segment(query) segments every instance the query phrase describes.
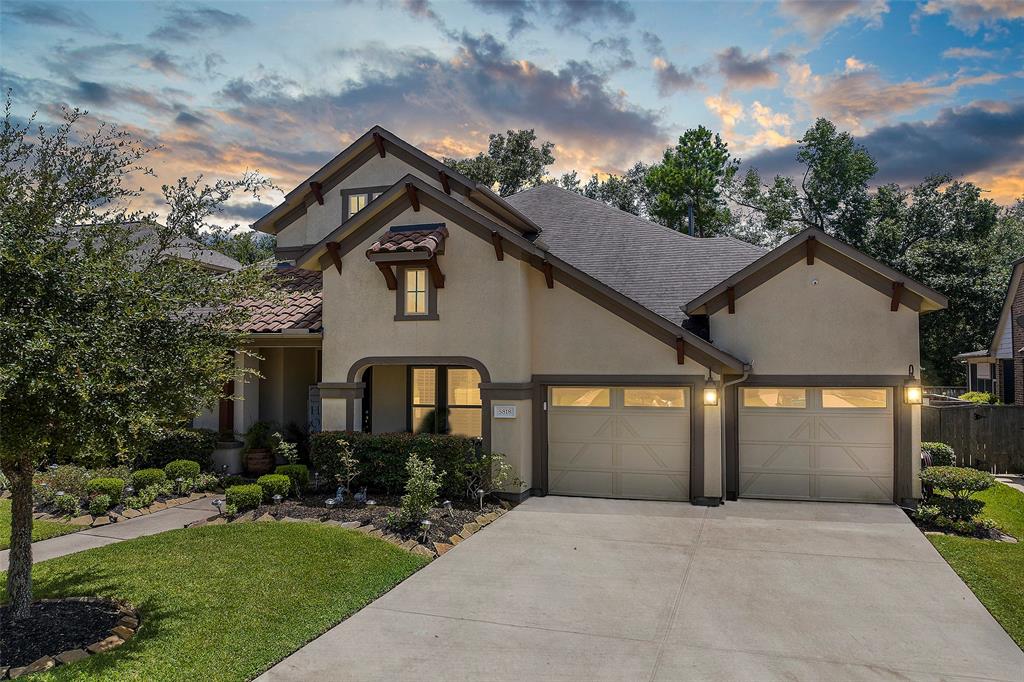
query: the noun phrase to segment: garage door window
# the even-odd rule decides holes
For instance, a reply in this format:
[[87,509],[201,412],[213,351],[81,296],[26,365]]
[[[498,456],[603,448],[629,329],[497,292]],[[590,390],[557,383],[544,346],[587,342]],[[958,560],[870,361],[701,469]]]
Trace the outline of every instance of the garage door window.
[[686,390],[682,388],[625,388],[624,393],[624,407],[653,408],[685,408],[685,400]]
[[556,407],[610,407],[610,388],[604,387],[554,387],[552,391],[552,405]]
[[797,388],[743,388],[743,407],[765,408],[804,409],[807,405],[807,393],[805,389]]
[[883,388],[834,388],[822,390],[822,407],[829,409],[885,409],[887,405],[887,399],[888,391]]

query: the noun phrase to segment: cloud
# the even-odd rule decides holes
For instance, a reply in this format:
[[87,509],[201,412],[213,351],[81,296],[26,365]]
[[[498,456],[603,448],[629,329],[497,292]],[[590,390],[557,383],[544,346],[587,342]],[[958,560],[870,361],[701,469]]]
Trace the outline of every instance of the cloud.
[[700,84],[699,78],[704,72],[702,67],[681,68],[659,56],[652,59],[652,64],[655,74],[658,91],[660,96],[667,97],[681,91],[697,88]]
[[719,95],[709,96],[704,100],[705,105],[710,111],[718,116],[721,121],[723,135],[727,137],[731,137],[736,124],[745,117],[742,105],[740,102],[730,100],[727,95],[724,93]]
[[793,123],[789,115],[781,112],[776,112],[767,106],[758,101],[754,101],[751,108],[751,117],[761,128],[772,128],[782,126],[789,126]]
[[846,58],[845,63],[845,73],[854,73],[866,70],[869,65],[853,56],[851,56]]
[[820,38],[849,21],[860,20],[870,27],[878,28],[882,25],[883,17],[889,10],[888,0],[834,0],[830,1],[814,0],[783,0],[779,6],[780,11],[794,21],[803,32],[815,38]]
[[174,120],[177,125],[193,128],[209,127],[209,123],[202,117],[186,110],[179,111]]
[[90,17],[82,11],[58,4],[39,2],[5,2],[0,8],[0,15],[27,24],[43,26],[78,29],[95,29],[94,24]]
[[508,20],[508,37],[514,37],[523,31],[535,26],[533,19],[539,19],[561,31],[575,29],[584,24],[599,26],[610,24],[619,28],[623,25],[633,23],[636,17],[631,5],[623,0],[470,0],[474,6],[488,13],[505,15]]
[[917,10],[924,15],[932,15],[949,14],[948,23],[969,35],[974,35],[983,26],[992,28],[1005,21],[1018,21],[1024,19],[1024,4],[1018,0],[929,0]]
[[221,213],[222,217],[248,224],[254,222],[271,211],[275,205],[256,201],[249,201],[241,203],[231,203],[223,205]]
[[228,12],[210,7],[192,7],[176,6],[165,10],[164,20],[148,35],[153,39],[172,42],[192,42],[205,38],[230,32],[237,29],[251,26],[252,22],[244,15]]
[[660,56],[664,54],[664,45],[662,39],[657,35],[648,31],[643,31],[641,34],[641,38],[644,45],[648,52],[653,56]]
[[139,43],[106,42],[80,47],[69,47],[65,45],[56,45],[49,50],[43,62],[50,72],[69,81],[77,80],[80,73],[102,68],[111,69],[120,76],[126,67],[135,67],[146,71],[155,72],[170,78],[185,79],[190,71],[196,70],[187,66],[177,57],[162,49],[156,49]]
[[[966,106],[943,109],[934,120],[909,122],[880,127],[857,138],[878,162],[879,171],[873,182],[879,184],[893,182],[913,185],[929,175],[944,174],[975,179],[988,189],[995,189],[1004,203],[1012,200],[1014,191],[1021,186],[1024,154],[1024,98],[1008,102],[976,101]],[[791,145],[757,154],[748,160],[749,165],[758,168],[765,178],[777,174],[798,176],[803,170],[796,162],[797,145]]]
[[788,53],[765,54],[759,56],[745,55],[740,47],[732,46],[717,54],[716,58],[719,71],[726,79],[729,86],[742,89],[767,86],[771,86],[777,83],[778,76],[774,68],[790,62],[792,58]]
[[621,36],[614,37],[606,37],[591,43],[590,48],[591,53],[603,54],[610,58],[610,68],[617,70],[622,69],[628,69],[636,66],[636,62],[628,38]]
[[943,50],[942,57],[948,59],[984,59],[993,58],[997,56],[995,52],[974,47],[955,47]]

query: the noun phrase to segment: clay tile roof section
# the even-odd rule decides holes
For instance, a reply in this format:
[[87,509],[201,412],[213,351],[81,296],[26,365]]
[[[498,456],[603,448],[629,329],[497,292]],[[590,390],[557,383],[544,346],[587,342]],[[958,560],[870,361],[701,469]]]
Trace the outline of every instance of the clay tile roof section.
[[317,332],[322,329],[322,273],[313,271],[298,269],[291,266],[279,266],[274,271],[275,287],[285,294],[284,299],[275,301],[247,301],[241,304],[251,312],[251,318],[242,325],[241,331],[248,333],[272,333],[291,332],[302,330]]
[[382,234],[370,247],[365,254],[369,257],[376,254],[422,252],[426,260],[442,252],[445,238],[450,234],[443,223],[437,224],[394,227]]

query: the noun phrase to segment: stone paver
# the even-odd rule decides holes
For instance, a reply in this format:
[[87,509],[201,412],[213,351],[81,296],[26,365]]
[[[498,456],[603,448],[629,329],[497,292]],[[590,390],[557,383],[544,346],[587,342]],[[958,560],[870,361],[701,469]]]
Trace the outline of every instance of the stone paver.
[[532,499],[466,539],[376,601],[257,678],[262,681],[321,679],[398,680],[777,680],[896,680],[979,679],[1021,682],[1024,655],[898,507],[744,500],[709,509],[684,504],[549,497]]

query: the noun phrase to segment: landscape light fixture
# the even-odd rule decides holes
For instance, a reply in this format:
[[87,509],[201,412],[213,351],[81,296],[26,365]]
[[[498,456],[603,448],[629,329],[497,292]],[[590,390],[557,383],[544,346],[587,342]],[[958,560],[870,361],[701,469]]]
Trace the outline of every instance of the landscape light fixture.
[[483,489],[478,489],[477,494],[479,498],[480,508],[481,511],[483,511],[483,503],[484,497],[486,493]]
[[422,542],[426,543],[428,533],[432,524],[431,521],[425,519],[421,521],[420,527],[422,532]]
[[281,502],[283,498],[280,494],[275,494],[272,498],[273,501],[275,505],[280,505]]
[[452,507],[452,502],[449,500],[445,500],[442,504],[443,507],[447,512],[450,518],[454,519],[454,515]]
[[218,515],[223,515],[223,509],[224,501],[220,499],[215,499],[212,503],[218,510]]

